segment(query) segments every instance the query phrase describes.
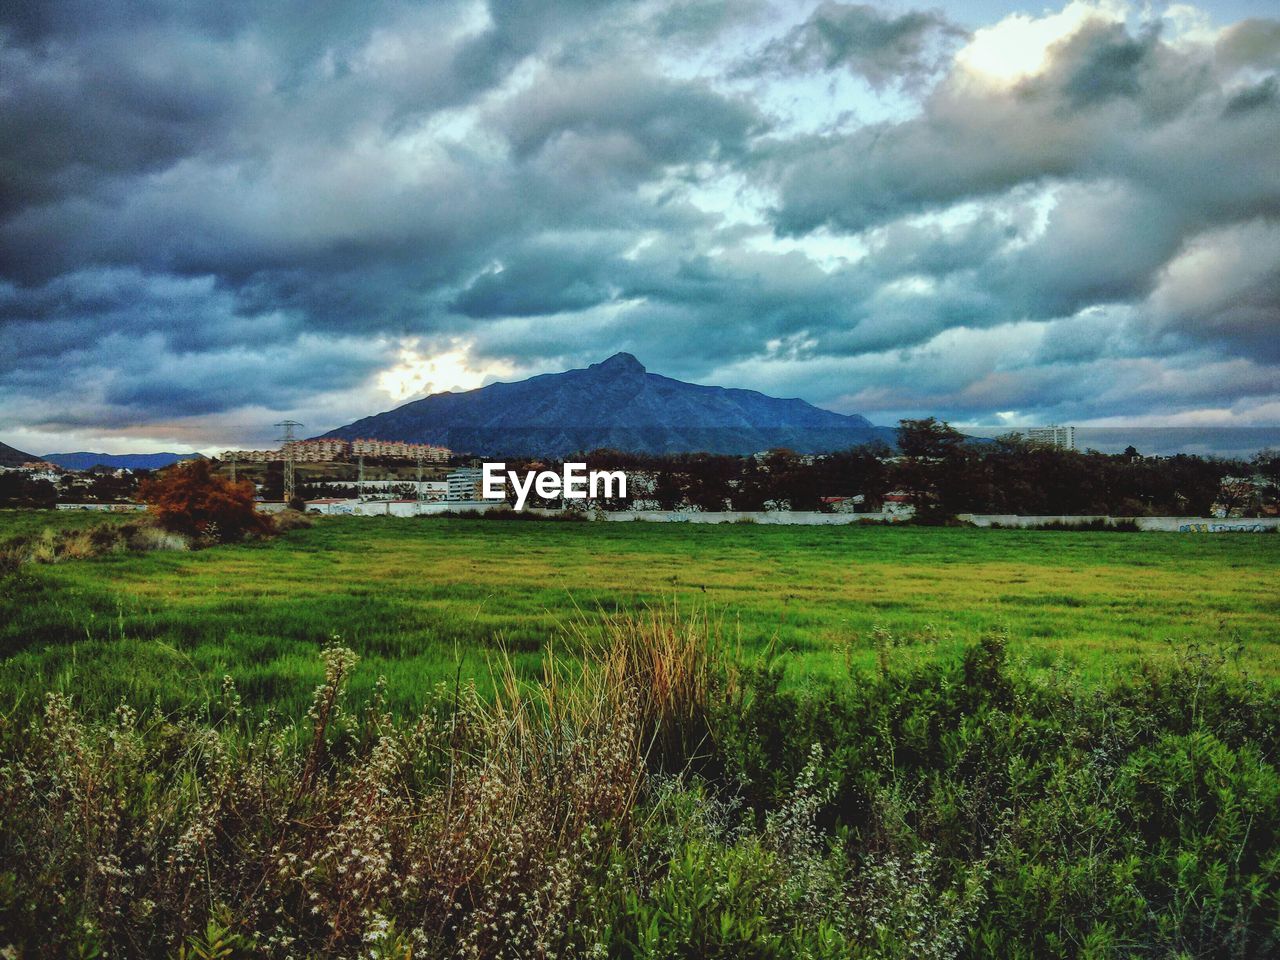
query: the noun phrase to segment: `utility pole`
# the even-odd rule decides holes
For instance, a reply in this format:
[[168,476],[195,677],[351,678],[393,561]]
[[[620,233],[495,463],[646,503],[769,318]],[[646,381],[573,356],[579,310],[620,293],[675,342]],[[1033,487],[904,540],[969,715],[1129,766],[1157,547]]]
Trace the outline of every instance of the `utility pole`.
[[286,504],[290,503],[295,497],[295,464],[294,457],[295,429],[304,426],[299,421],[287,420],[274,425],[281,429],[283,433],[279,440],[282,444],[282,448],[284,455],[284,485],[283,496]]
[[230,478],[233,485],[237,482],[237,464],[238,458],[234,453],[232,454],[230,468]]
[[364,454],[360,453],[358,457],[358,479],[357,484],[358,499],[363,499],[364,495]]
[[423,453],[419,448],[416,453],[417,476],[416,491],[416,498],[419,505],[423,502],[423,491],[422,487],[423,481]]

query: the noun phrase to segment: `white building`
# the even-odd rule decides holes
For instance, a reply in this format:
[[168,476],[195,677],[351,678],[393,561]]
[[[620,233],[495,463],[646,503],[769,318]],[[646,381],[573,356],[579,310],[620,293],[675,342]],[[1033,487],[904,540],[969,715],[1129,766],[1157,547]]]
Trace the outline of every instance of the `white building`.
[[1027,432],[1027,438],[1029,442],[1065,450],[1076,450],[1076,428],[1072,426],[1063,426],[1052,424],[1047,426],[1029,428]]
[[446,447],[430,444],[413,443],[401,441],[389,441],[363,438],[351,441],[349,451],[352,456],[367,456],[377,458],[416,460],[420,458],[424,463],[442,463],[447,461],[452,452]]
[[284,453],[280,450],[225,450],[218,458],[223,462],[256,463],[267,463],[284,460]]
[[483,470],[478,467],[462,467],[450,473],[446,477],[447,489],[445,498],[447,502],[467,502],[472,503],[484,501],[483,492]]
[[344,461],[350,459],[351,443],[345,440],[332,438],[317,438],[313,439],[294,441],[284,445],[284,451],[291,451],[296,462],[331,462]]
[[246,463],[272,462],[284,460],[287,451],[292,451],[294,462],[343,462],[362,456],[374,458],[414,461],[420,460],[425,463],[445,463],[452,453],[449,449],[438,445],[366,439],[349,441],[336,438],[315,438],[293,441],[280,450],[226,450],[219,458],[227,463],[233,460]]

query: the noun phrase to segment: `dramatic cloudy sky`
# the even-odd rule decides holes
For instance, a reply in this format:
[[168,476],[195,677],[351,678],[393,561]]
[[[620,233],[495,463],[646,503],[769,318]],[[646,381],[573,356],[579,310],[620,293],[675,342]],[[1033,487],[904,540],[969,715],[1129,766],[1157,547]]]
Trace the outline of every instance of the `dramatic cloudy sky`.
[[579,366],[627,349],[657,373],[792,396],[889,424],[902,415],[936,414],[963,424],[1033,423],[1274,425],[1280,422],[1280,19],[1273,0],[1204,0],[1200,6],[1081,0],[1051,9],[1012,0],[944,0],[937,6],[772,0],[280,0],[7,0],[0,20],[0,439],[29,451],[215,448],[266,443],[286,416],[316,433],[424,393]]

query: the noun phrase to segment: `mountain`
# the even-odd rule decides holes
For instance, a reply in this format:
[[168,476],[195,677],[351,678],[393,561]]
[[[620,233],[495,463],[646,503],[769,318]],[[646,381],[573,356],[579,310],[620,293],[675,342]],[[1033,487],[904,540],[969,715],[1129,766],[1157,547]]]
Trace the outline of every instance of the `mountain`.
[[896,430],[875,426],[859,415],[846,416],[821,409],[799,399],[777,399],[755,391],[693,384],[649,373],[633,355],[621,353],[586,368],[539,376],[513,383],[496,383],[467,392],[435,394],[328,432],[323,436],[347,439],[367,438],[435,443],[480,456],[561,456],[605,447],[639,453],[705,452],[743,455],[781,446],[808,454],[840,449],[880,440],[893,444]]
[[5,467],[15,467],[19,466],[23,463],[40,459],[33,455],[20,451],[0,442],[0,466]]
[[74,452],[70,453],[48,454],[43,459],[69,470],[87,470],[99,465],[115,469],[143,469],[152,470],[162,468],[183,460],[204,458],[199,454],[182,454],[166,452],[141,454],[128,454],[116,455],[88,452]]

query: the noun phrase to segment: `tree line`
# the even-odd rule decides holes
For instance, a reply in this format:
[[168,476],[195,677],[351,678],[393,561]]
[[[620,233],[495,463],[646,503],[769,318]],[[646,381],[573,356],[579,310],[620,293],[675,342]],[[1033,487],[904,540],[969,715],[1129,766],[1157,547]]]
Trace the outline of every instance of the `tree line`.
[[708,510],[756,511],[776,507],[816,511],[838,509],[831,499],[862,496],[858,511],[877,512],[890,494],[904,494],[921,519],[945,519],[962,513],[1027,515],[1208,516],[1218,506],[1246,516],[1274,509],[1280,492],[1280,451],[1262,451],[1250,460],[1197,456],[1143,457],[1132,447],[1120,454],[1058,449],[1013,433],[988,441],[967,437],[944,422],[931,418],[900,421],[896,450],[880,443],[816,456],[804,456],[783,448],[748,457],[695,454],[646,456],[601,449],[585,456],[593,468],[620,468],[652,478],[649,492],[630,496],[655,502],[660,509],[691,507]]
[[[1245,517],[1274,512],[1280,502],[1280,451],[1262,451],[1249,460],[1198,456],[1143,457],[1132,447],[1120,454],[1067,450],[1031,442],[1015,432],[992,440],[974,440],[935,418],[900,421],[895,450],[882,442],[812,457],[781,448],[750,456],[699,454],[649,455],[602,449],[568,459],[587,461],[593,469],[624,469],[634,478],[627,498],[602,505],[613,510],[649,504],[661,509],[826,511],[847,508],[854,497],[857,512],[879,512],[890,495],[904,495],[922,521],[944,521],[960,513],[1025,515],[1208,516],[1217,508]],[[132,498],[145,471],[121,478],[108,475],[63,478],[62,488],[17,472],[0,473],[0,507],[52,507],[59,499],[109,502]],[[280,488],[279,465],[270,465],[264,492]],[[542,463],[512,461],[512,469],[544,467]],[[332,496],[336,492],[315,487],[302,491]],[[559,506],[531,499],[530,506]]]

